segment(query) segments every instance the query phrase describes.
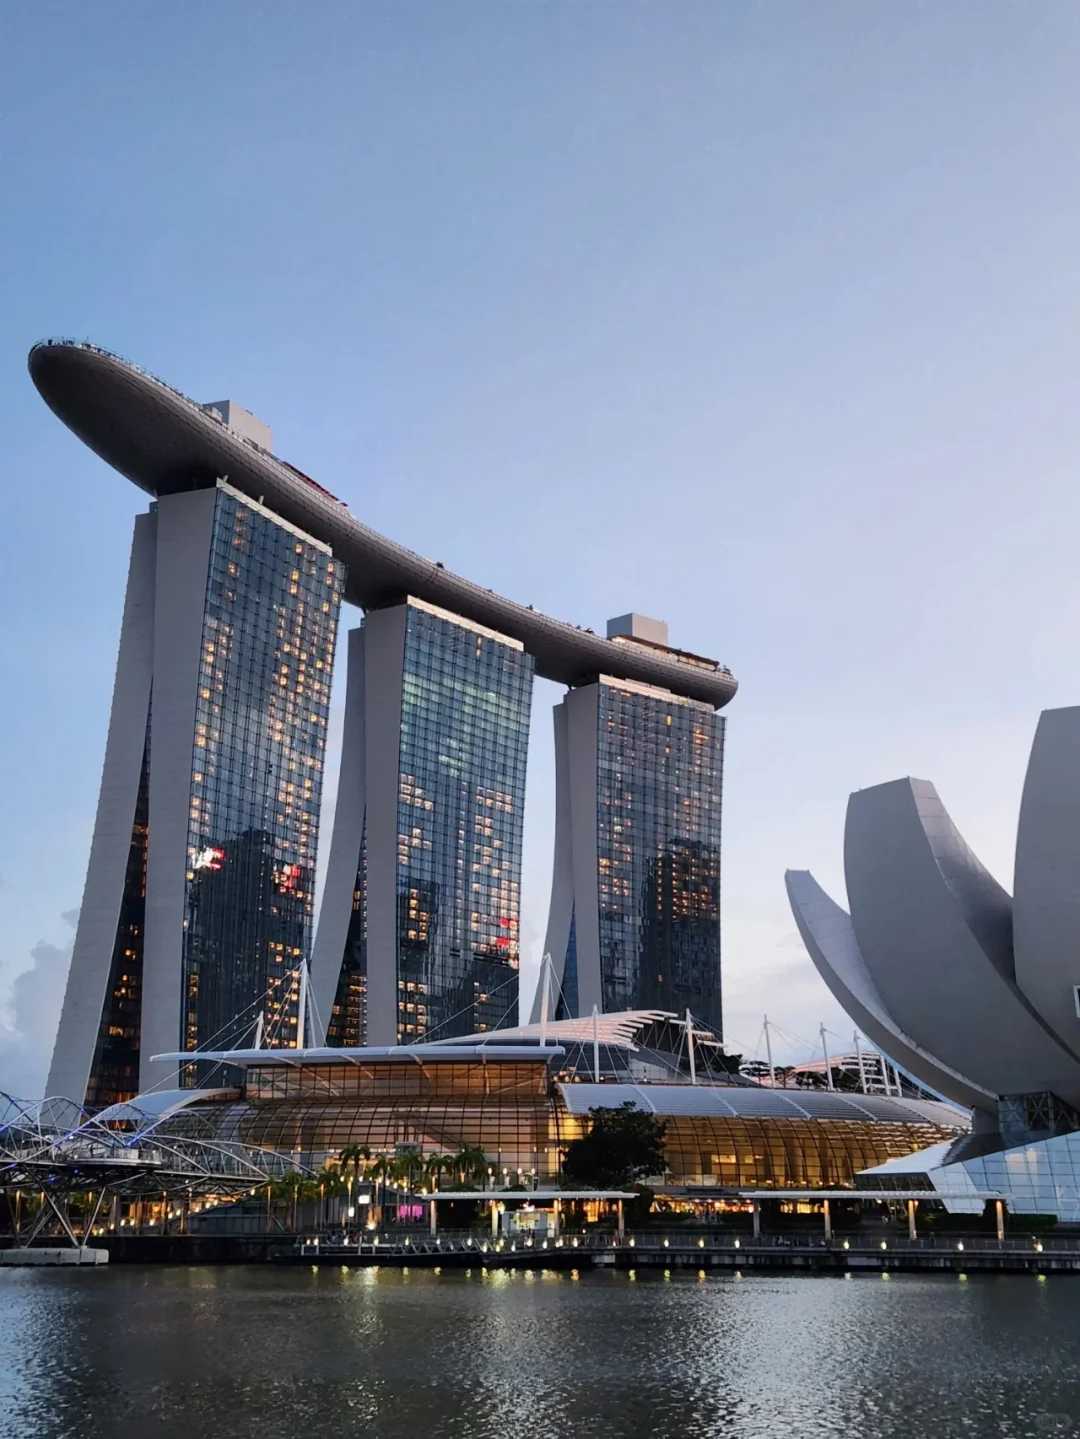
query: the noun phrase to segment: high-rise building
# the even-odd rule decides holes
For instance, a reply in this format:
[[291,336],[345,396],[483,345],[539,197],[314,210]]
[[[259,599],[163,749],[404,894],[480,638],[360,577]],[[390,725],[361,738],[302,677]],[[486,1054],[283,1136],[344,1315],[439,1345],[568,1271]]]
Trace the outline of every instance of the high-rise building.
[[299,969],[310,951],[318,820],[335,638],[344,574],[327,547],[220,481],[210,487],[163,497],[136,521],[109,736],[91,858],[48,1090],[102,1105],[129,1097],[149,1081],[148,1053],[238,1040],[254,1025],[258,999],[268,1043],[296,1044],[299,1013]]
[[192,1052],[235,1045],[256,1021],[263,1046],[302,1046],[321,782],[338,605],[343,599],[367,612],[350,636],[345,728],[334,835],[315,951],[313,1031],[340,1046],[477,1033],[516,1022],[524,781],[533,673],[575,688],[561,709],[595,719],[564,721],[558,776],[560,844],[551,930],[566,994],[582,1007],[652,1001],[718,1020],[719,781],[723,726],[714,714],[738,688],[728,669],[667,647],[665,627],[633,615],[611,624],[608,639],[493,593],[363,526],[330,492],[272,452],[270,429],[231,400],[202,406],[134,365],[89,343],[54,340],[30,351],[30,374],[49,406],[94,452],[157,501],[136,523],[101,791],[82,909],[50,1078],[50,1090],[102,1105],[178,1075],[185,1083],[211,1082]]
[[[725,722],[713,705],[658,687],[602,674],[595,682],[572,689],[554,711],[557,790],[554,880],[546,944],[557,991],[548,1000],[558,1016],[633,1009],[687,1010],[719,1036],[722,1026],[720,921],[722,784]],[[661,649],[690,667],[713,663],[668,648],[666,625],[640,616],[625,616],[609,624],[609,639]],[[539,989],[533,1011],[538,1014],[543,999]]]
[[525,778],[534,662],[519,641],[412,597],[406,603],[367,614],[363,628],[350,634],[348,695],[334,834],[314,959],[315,996],[327,1017],[327,1040],[334,1045],[389,1044],[482,1031],[517,1021],[521,867]]

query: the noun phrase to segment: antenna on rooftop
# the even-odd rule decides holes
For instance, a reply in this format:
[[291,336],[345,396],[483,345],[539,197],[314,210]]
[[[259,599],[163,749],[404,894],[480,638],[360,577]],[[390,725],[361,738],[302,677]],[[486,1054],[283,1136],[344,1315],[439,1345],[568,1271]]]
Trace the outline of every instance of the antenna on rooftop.
[[868,1093],[867,1081],[863,1054],[857,1029],[853,1035],[854,1043],[858,1066],[861,1091],[864,1095]]
[[825,1074],[827,1083],[827,1087],[830,1091],[834,1089],[834,1085],[830,1060],[828,1051],[825,1027],[822,1021],[819,1031],[821,1039],[825,1068]]

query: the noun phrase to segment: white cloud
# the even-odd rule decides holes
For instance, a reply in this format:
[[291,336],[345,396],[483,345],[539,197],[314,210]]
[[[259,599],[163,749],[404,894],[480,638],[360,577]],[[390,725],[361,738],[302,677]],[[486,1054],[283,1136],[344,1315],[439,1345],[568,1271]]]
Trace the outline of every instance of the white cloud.
[[[13,978],[5,1015],[0,1016],[0,1089],[21,1098],[36,1099],[43,1096],[50,1058],[56,1034],[72,949],[72,943],[61,946],[40,939],[30,950],[30,965]],[[74,929],[77,911],[68,911],[62,916]]]

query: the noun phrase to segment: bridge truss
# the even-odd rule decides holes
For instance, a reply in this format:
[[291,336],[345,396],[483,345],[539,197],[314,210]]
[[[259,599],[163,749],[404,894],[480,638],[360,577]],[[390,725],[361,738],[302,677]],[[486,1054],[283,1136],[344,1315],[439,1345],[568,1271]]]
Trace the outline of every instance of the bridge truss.
[[[234,1199],[306,1170],[282,1153],[217,1138],[205,1121],[185,1108],[198,1091],[189,1091],[170,1105],[170,1096],[156,1096],[144,1109],[133,1103],[114,1106],[95,1115],[69,1099],[52,1097],[34,1104],[0,1092],[0,1191],[6,1200],[15,1247],[29,1246],[46,1234],[55,1233],[77,1247],[84,1246],[104,1211],[118,1212],[119,1203],[179,1196],[188,1205],[194,1197]],[[82,1213],[75,1218],[71,1201],[82,1199]]]

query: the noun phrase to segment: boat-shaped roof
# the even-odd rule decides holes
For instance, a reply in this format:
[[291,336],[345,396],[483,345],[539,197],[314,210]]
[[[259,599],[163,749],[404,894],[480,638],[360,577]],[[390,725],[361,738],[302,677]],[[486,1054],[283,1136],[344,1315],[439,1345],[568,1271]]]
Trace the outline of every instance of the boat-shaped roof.
[[518,640],[535,659],[538,674],[568,685],[578,685],[602,674],[656,686],[719,708],[734,696],[738,684],[729,670],[714,661],[686,653],[602,637],[585,628],[553,618],[482,587],[361,524],[327,489],[229,426],[221,418],[166,383],[119,356],[85,341],[49,340],[33,346],[28,363],[32,380],[50,408],[96,454],[150,495],[164,496],[210,485],[220,478],[331,548],[347,567],[346,599],[367,609],[383,607],[411,595]]

